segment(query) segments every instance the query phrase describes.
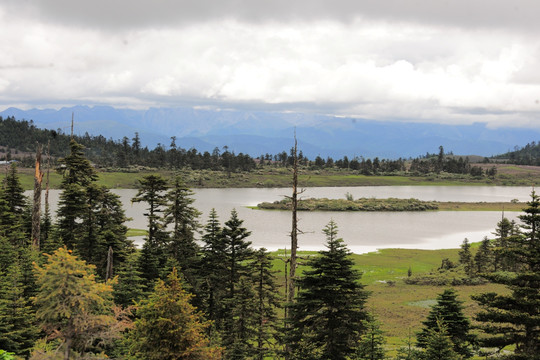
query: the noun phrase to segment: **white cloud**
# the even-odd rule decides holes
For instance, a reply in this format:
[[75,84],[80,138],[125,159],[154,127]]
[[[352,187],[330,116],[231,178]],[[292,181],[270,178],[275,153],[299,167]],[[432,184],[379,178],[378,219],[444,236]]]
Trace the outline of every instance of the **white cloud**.
[[[54,0],[46,8],[35,2],[18,3],[7,1],[8,7],[0,7],[0,48],[4,49],[0,62],[0,104],[6,107],[15,104],[59,104],[89,102],[134,107],[189,103],[204,106],[239,107],[246,103],[284,110],[313,111],[380,119],[458,122],[488,121],[498,125],[507,123],[534,126],[539,109],[540,87],[539,63],[540,43],[536,36],[537,31],[527,32],[538,25],[528,22],[528,10],[537,9],[536,2],[520,1],[510,8],[507,1],[490,1],[493,12],[482,13],[482,7],[471,5],[470,13],[483,14],[476,27],[472,18],[458,19],[456,9],[442,5],[438,9],[433,2],[416,1],[418,14],[395,2],[396,7],[386,11],[372,0],[359,8],[356,1],[341,1],[334,10],[324,1],[315,1],[312,9],[300,2],[293,6],[279,0],[267,16],[262,16],[268,4],[248,5],[242,10],[230,10],[218,2],[215,11],[205,9],[203,5],[193,8],[182,2],[185,11],[177,15],[176,2],[163,1],[171,7],[160,25],[157,19],[168,11],[157,3],[152,7],[142,0],[130,2],[131,6],[116,7],[118,3],[86,2],[76,15],[73,4]],[[124,23],[113,26],[114,18],[123,11],[136,14],[131,18],[117,20]],[[297,15],[286,17],[286,21],[275,21],[288,10]],[[430,15],[434,13],[443,26],[437,25]],[[20,16],[10,16],[13,9],[20,10]],[[194,15],[194,21],[184,21],[190,13]],[[448,16],[436,11],[449,10]],[[139,20],[146,13],[149,21]],[[299,19],[302,10],[306,10],[305,17]],[[520,15],[525,16],[521,24],[517,20]],[[374,15],[368,22],[366,15]]]

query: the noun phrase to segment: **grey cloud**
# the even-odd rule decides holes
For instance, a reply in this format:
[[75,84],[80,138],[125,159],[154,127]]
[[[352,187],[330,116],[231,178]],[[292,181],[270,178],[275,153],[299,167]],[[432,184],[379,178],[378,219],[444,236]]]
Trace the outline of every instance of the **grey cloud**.
[[136,28],[141,26],[166,27],[225,18],[234,18],[242,21],[257,22],[261,21],[324,20],[348,21],[359,18],[371,21],[407,22],[465,27],[511,28],[528,30],[540,28],[537,16],[540,12],[540,3],[536,0],[438,0],[385,0],[272,0],[200,0],[196,1],[182,0],[102,0],[84,1],[62,0],[5,0],[9,12],[37,16],[43,20],[63,23],[68,25],[105,28]]

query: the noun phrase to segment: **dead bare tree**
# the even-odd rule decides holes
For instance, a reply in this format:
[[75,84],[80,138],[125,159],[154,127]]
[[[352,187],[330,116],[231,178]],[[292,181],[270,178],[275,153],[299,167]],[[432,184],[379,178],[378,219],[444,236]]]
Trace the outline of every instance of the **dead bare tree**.
[[33,200],[32,223],[32,230],[31,234],[32,240],[32,245],[34,249],[39,250],[40,246],[40,226],[41,204],[41,185],[43,177],[43,172],[41,169],[41,146],[37,142],[36,158],[35,167],[34,196]]

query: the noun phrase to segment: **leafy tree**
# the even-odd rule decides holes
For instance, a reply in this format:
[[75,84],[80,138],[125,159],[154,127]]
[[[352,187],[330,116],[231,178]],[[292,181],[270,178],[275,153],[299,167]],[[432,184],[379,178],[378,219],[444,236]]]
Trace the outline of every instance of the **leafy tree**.
[[37,310],[36,315],[41,324],[44,331],[52,338],[58,338],[63,342],[64,350],[64,359],[68,360],[72,349],[84,352],[87,347],[102,337],[107,328],[116,321],[112,313],[112,303],[111,299],[112,289],[110,285],[95,282],[94,267],[79,259],[64,247],[47,256],[47,262],[42,267],[35,265],[39,290],[34,301]]
[[290,305],[291,323],[289,334],[289,341],[293,356],[301,350],[309,349],[324,354],[319,358],[330,359],[345,359],[353,354],[357,344],[365,329],[362,321],[367,319],[367,314],[365,308],[365,302],[368,295],[359,282],[362,275],[353,269],[353,262],[350,258],[350,252],[341,239],[337,237],[337,226],[333,220],[323,230],[327,237],[326,250],[320,251],[319,255],[309,260],[307,264],[310,270],[305,271],[303,277],[297,281],[300,289],[295,303]]
[[137,358],[164,360],[171,359],[202,360],[221,359],[222,348],[211,345],[208,339],[204,336],[204,331],[210,324],[202,320],[201,316],[190,303],[191,295],[184,290],[175,269],[165,282],[159,279],[156,285],[154,291],[149,298],[138,303],[137,319],[134,328],[129,335],[129,340],[131,345],[130,353]]
[[471,345],[474,341],[474,337],[470,333],[470,321],[463,313],[463,307],[462,302],[457,299],[457,292],[453,289],[447,289],[437,297],[437,304],[433,306],[427,318],[423,323],[424,327],[421,332],[417,335],[418,346],[422,348],[427,348],[428,344],[428,340],[431,333],[439,328],[438,322],[444,325],[445,330],[452,343],[453,348],[455,352],[465,358],[469,358],[472,356]]
[[505,359],[540,359],[540,220],[540,199],[533,190],[524,215],[518,216],[522,223],[523,234],[511,244],[511,250],[514,254],[515,260],[519,265],[520,271],[512,276],[501,276],[496,273],[488,276],[492,281],[506,285],[511,293],[506,295],[501,295],[494,293],[485,293],[473,297],[484,309],[477,314],[477,318],[485,335],[480,339],[483,346],[502,349],[510,345],[515,345],[514,355],[503,355]]

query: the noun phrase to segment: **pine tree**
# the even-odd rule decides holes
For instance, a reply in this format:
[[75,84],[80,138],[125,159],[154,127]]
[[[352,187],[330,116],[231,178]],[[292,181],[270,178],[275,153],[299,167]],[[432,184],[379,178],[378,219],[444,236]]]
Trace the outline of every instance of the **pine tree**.
[[278,287],[275,281],[275,271],[272,271],[271,258],[264,248],[260,248],[254,255],[254,259],[251,266],[253,272],[251,276],[254,286],[256,305],[256,309],[254,313],[257,322],[255,331],[256,337],[255,336],[256,345],[254,358],[261,360],[269,356],[275,355],[274,347],[277,342],[276,339],[279,329],[277,323],[277,310],[280,306],[280,301]]
[[83,353],[87,347],[100,337],[115,320],[112,314],[112,289],[110,285],[95,282],[94,267],[79,259],[64,247],[59,249],[51,255],[47,255],[48,261],[41,267],[36,265],[37,281],[39,291],[35,298],[34,302],[37,309],[36,316],[41,322],[43,330],[52,338],[59,338],[63,343],[65,360],[69,359],[72,348]]
[[5,274],[0,274],[0,349],[12,352],[20,356],[28,356],[33,345],[38,336],[39,331],[35,323],[35,314],[32,308],[28,297],[24,297],[24,292],[23,275],[20,269],[18,262],[12,262]]
[[454,346],[443,321],[436,321],[435,327],[427,329],[426,338],[425,351],[423,355],[425,360],[459,360],[460,358],[457,353],[453,349]]
[[144,291],[144,281],[139,270],[138,263],[138,252],[134,252],[127,257],[127,258],[118,268],[116,274],[118,278],[117,283],[113,285],[114,290],[113,293],[115,303],[123,307],[127,307],[133,305],[143,297]]
[[289,335],[289,341],[293,355],[301,349],[311,349],[317,353],[322,352],[324,359],[337,360],[345,359],[353,353],[360,337],[365,331],[362,321],[367,319],[367,314],[365,308],[365,302],[368,295],[359,282],[362,275],[353,269],[353,262],[350,258],[350,252],[346,247],[342,239],[337,238],[337,225],[331,221],[323,230],[327,237],[326,250],[319,252],[319,256],[310,259],[307,264],[308,268],[298,282],[300,289],[295,303],[290,306],[291,324]]
[[437,304],[433,306],[427,318],[423,323],[424,327],[421,332],[417,335],[418,346],[422,348],[427,348],[429,335],[438,328],[438,322],[443,324],[452,343],[454,351],[465,358],[469,358],[472,356],[471,345],[474,341],[474,337],[470,333],[470,321],[463,313],[463,307],[462,302],[458,300],[456,291],[452,289],[447,289],[437,297]]
[[149,298],[138,303],[137,319],[134,328],[129,335],[129,341],[131,345],[130,354],[136,358],[151,360],[166,360],[170,359],[203,360],[221,359],[222,349],[211,345],[204,335],[204,331],[210,324],[202,320],[201,316],[190,303],[191,295],[182,288],[182,284],[175,269],[166,281],[158,280],[154,290]]
[[16,163],[12,163],[3,181],[2,187],[4,191],[0,195],[6,203],[8,207],[8,211],[19,217],[21,216],[26,205],[27,201],[26,197],[24,195],[24,190],[20,182],[19,176],[18,175]]
[[235,297],[235,287],[241,277],[248,274],[248,269],[245,262],[252,258],[253,252],[250,246],[252,242],[245,240],[252,233],[242,226],[243,220],[239,219],[236,210],[233,209],[229,220],[225,222],[222,234],[226,248],[226,263],[228,275],[227,288],[229,295],[229,300]]
[[185,185],[180,177],[176,177],[172,187],[167,194],[167,199],[168,205],[164,211],[164,215],[165,225],[173,225],[173,230],[169,241],[167,245],[167,254],[176,260],[188,283],[193,287],[197,287],[196,273],[195,268],[198,262],[197,256],[199,252],[199,248],[195,240],[195,234],[199,228],[198,218],[201,213],[196,209],[192,205],[195,200],[191,197],[195,194]]
[[511,345],[515,346],[514,354],[502,357],[508,359],[521,359],[526,360],[540,359],[540,220],[540,199],[533,190],[524,215],[518,216],[522,223],[523,234],[511,244],[514,257],[520,271],[511,276],[499,276],[495,274],[489,277],[492,281],[506,285],[511,292],[507,295],[501,295],[494,293],[486,293],[472,297],[483,307],[483,311],[477,314],[477,320],[482,323],[481,327],[486,335],[481,338],[481,345],[501,349]]
[[144,278],[151,282],[159,277],[159,269],[165,264],[167,257],[165,251],[165,246],[167,239],[160,214],[166,204],[165,196],[164,192],[167,188],[167,181],[160,176],[156,175],[148,175],[139,181],[140,187],[136,196],[132,198],[132,202],[146,202],[148,205],[147,212],[143,214],[148,218],[148,235],[142,249],[140,260],[140,269]]
[[203,245],[202,256],[200,270],[200,274],[202,281],[200,292],[202,307],[208,319],[212,321],[217,330],[223,328],[223,321],[225,314],[223,299],[227,296],[226,285],[229,275],[227,269],[227,243],[222,235],[222,231],[216,211],[212,208],[202,237]]
[[386,341],[384,336],[384,332],[380,329],[380,324],[374,316],[373,314],[370,314],[367,320],[363,321],[365,332],[361,337],[353,359],[358,360],[383,360],[387,357],[384,348]]
[[467,238],[465,238],[458,253],[459,257],[459,263],[463,265],[465,273],[470,277],[474,276],[474,266],[473,257],[470,248],[472,247],[471,246]]
[[476,253],[474,258],[474,262],[476,269],[476,273],[480,274],[484,274],[493,270],[494,270],[494,259],[493,254],[492,245],[490,241],[487,237],[484,237]]

